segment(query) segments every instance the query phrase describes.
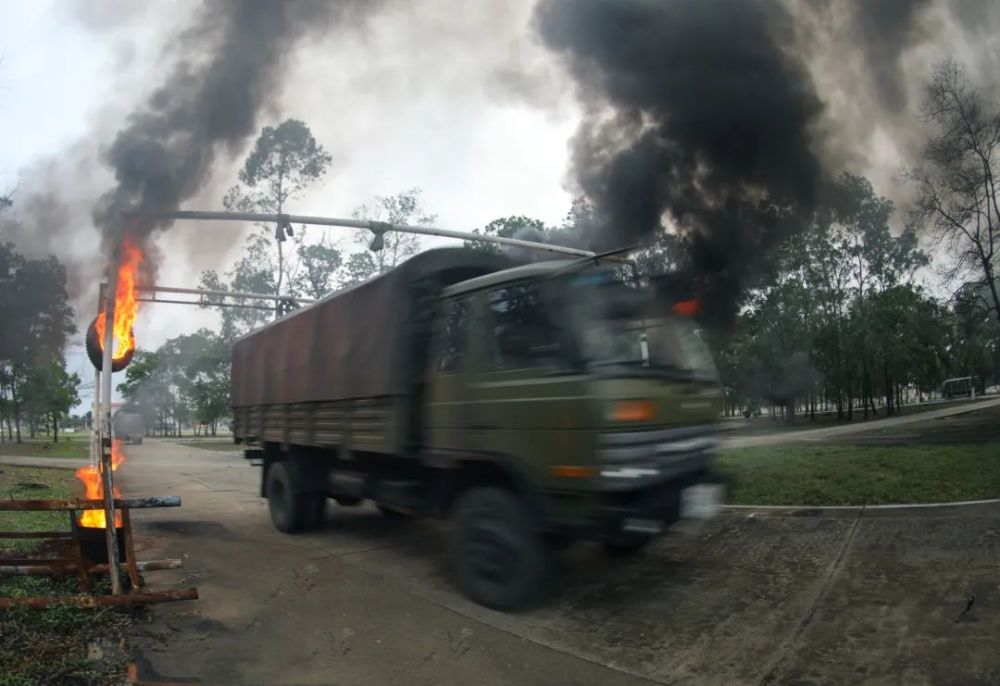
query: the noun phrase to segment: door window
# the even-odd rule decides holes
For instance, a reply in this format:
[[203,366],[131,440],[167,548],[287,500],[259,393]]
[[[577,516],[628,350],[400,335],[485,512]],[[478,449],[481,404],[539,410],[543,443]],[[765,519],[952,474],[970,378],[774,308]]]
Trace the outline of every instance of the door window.
[[491,367],[502,370],[561,366],[562,352],[558,333],[549,316],[537,286],[533,284],[522,284],[502,288],[489,293],[489,302],[493,320],[493,345]]
[[451,300],[444,303],[441,319],[434,346],[434,367],[437,371],[447,373],[458,373],[465,367],[466,350],[471,318],[471,301],[467,298],[456,300]]

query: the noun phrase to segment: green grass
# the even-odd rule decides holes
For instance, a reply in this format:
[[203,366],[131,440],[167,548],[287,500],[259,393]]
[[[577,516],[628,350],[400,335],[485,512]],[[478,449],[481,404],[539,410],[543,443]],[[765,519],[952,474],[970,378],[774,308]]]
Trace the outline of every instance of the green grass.
[[720,456],[717,467],[732,479],[727,500],[732,504],[779,505],[862,505],[959,501],[1000,497],[1000,446],[992,444],[871,446],[793,444],[724,451]]
[[[16,608],[0,611],[0,686],[26,686],[38,684],[99,684],[120,683],[126,666],[125,636],[131,623],[129,612],[108,608],[51,607],[42,609]],[[0,498],[59,498],[80,495],[72,470],[60,469],[15,467],[0,465]],[[29,597],[78,594],[79,589],[77,577],[51,577],[17,576],[0,578],[0,597]],[[0,531],[69,530],[66,512],[0,512]],[[5,555],[26,556],[39,545],[37,540],[0,540]],[[88,660],[88,646],[102,646],[103,658]],[[108,593],[107,579],[103,578],[95,592]]]
[[[82,488],[73,476],[73,470],[0,465],[0,499],[29,499],[62,498],[82,496]],[[68,531],[70,527],[67,512],[22,512],[0,511],[0,531],[40,531],[53,530]],[[21,540],[0,540],[0,550],[28,550],[37,543],[31,539]]]
[[228,452],[240,451],[244,449],[241,446],[234,443],[231,438],[227,439],[216,439],[206,438],[199,440],[194,440],[178,441],[177,444],[186,447],[196,448],[204,450]]
[[87,458],[89,454],[89,445],[90,435],[86,433],[78,434],[60,435],[59,442],[54,442],[48,437],[32,439],[24,437],[22,443],[10,442],[0,443],[0,456],[5,455],[67,458]]
[[[78,608],[54,606],[48,608],[34,609],[21,607],[0,611],[0,686],[33,686],[40,684],[102,685],[123,682],[128,657],[125,636],[132,622],[128,612],[110,608]],[[6,578],[0,584],[0,596],[25,597],[56,595],[72,595],[79,592],[75,577],[25,577]],[[88,659],[88,646],[100,646],[103,654],[99,659]]]

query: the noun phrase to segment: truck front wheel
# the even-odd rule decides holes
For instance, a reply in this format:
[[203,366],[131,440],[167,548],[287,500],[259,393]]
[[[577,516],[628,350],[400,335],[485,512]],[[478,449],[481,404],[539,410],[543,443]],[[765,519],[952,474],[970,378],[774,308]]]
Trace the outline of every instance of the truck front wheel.
[[287,462],[276,462],[269,467],[266,480],[266,493],[272,522],[276,529],[285,533],[292,533],[303,530],[318,528],[323,524],[325,517],[326,494],[321,492],[296,492]]
[[531,513],[514,493],[501,488],[475,488],[461,496],[455,508],[456,523],[452,551],[452,560],[460,588],[475,602],[494,609],[511,610],[527,606],[541,597],[546,591],[553,572],[553,559],[541,533],[537,531]]

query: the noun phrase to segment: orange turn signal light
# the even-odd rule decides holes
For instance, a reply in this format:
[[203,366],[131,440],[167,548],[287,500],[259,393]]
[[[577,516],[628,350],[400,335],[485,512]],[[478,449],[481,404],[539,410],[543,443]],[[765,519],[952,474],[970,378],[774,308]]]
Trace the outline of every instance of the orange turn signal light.
[[690,300],[679,301],[673,305],[673,311],[677,316],[688,317],[692,317],[698,315],[701,311],[701,304],[699,300],[695,299],[688,299]]
[[590,478],[597,475],[597,471],[594,467],[589,467],[573,465],[558,465],[551,467],[550,473],[554,476],[564,478]]
[[619,401],[613,405],[610,417],[613,421],[630,422],[642,422],[651,421],[655,415],[655,405],[652,401],[646,400],[631,400],[627,401]]

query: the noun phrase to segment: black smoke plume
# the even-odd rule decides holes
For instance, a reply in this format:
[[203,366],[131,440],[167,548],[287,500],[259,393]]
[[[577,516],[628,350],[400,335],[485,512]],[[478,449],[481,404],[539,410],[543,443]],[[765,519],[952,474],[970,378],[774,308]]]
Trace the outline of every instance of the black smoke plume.
[[545,43],[564,57],[588,112],[573,142],[573,173],[576,183],[595,207],[601,229],[593,239],[594,248],[611,248],[651,239],[672,224],[686,240],[691,269],[706,282],[714,307],[733,310],[753,257],[776,242],[811,208],[824,181],[823,169],[811,142],[811,130],[823,109],[803,66],[784,49],[793,42],[793,22],[778,2],[735,0],[543,0],[537,8],[536,24]]
[[256,130],[259,113],[272,102],[286,59],[304,35],[325,29],[332,20],[374,3],[316,0],[277,2],[270,0],[205,0],[190,29],[182,34],[173,49],[180,56],[162,83],[130,117],[105,153],[105,162],[112,168],[118,185],[101,198],[94,212],[94,222],[102,231],[106,243],[116,241],[125,232],[144,243],[154,230],[165,228],[171,222],[123,219],[122,210],[172,211],[203,187],[218,153],[236,153]]

